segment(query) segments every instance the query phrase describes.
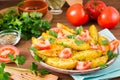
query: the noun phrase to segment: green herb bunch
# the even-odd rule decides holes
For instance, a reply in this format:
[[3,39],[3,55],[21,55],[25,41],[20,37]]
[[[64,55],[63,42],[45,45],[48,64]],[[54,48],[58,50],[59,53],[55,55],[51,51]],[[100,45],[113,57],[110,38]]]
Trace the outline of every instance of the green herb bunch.
[[3,30],[16,30],[20,32],[21,34],[21,36],[22,38],[27,40],[31,38],[32,36],[37,37],[41,35],[41,33],[49,29],[50,27],[50,23],[47,21],[42,19],[42,13],[36,12],[30,12],[32,13],[25,12],[18,14],[17,10],[15,8],[11,8],[3,14],[0,15],[0,31]]

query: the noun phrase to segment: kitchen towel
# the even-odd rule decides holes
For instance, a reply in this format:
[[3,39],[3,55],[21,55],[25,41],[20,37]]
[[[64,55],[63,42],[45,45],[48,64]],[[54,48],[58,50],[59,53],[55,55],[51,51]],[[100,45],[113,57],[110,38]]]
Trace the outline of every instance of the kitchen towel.
[[[113,64],[106,68],[101,70],[99,70],[95,72],[87,74],[82,75],[78,74],[74,74],[70,75],[75,79],[73,80],[108,80],[112,78],[120,77],[120,55],[118,55],[117,58]],[[116,39],[114,35],[107,29],[105,29],[99,32],[99,34],[100,34],[107,37],[109,40]],[[118,48],[118,54],[120,50],[120,45]]]

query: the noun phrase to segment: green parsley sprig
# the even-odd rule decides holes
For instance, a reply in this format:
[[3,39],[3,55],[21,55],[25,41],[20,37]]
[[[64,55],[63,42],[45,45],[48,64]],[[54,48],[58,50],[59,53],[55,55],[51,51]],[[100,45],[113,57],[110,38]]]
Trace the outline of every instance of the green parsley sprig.
[[11,75],[10,74],[10,73],[4,71],[5,67],[5,63],[0,63],[0,80],[9,80]]
[[23,65],[25,63],[26,59],[24,56],[19,56],[17,55],[15,59],[13,55],[9,53],[8,56],[12,62],[16,63],[19,68],[19,65]]
[[1,14],[0,21],[0,31],[5,30],[16,30],[20,32],[21,33],[21,37],[27,40],[34,36],[35,37],[39,37],[42,33],[43,32],[49,29],[51,25],[50,24],[48,21],[42,19],[42,14],[38,12],[34,12],[28,13],[29,12],[24,12],[20,14],[18,14],[15,8],[10,8],[8,11],[3,14]]
[[41,77],[42,76],[43,76],[47,74],[50,74],[50,72],[48,72],[48,71],[44,69],[40,69],[40,72],[38,69],[38,65],[33,62],[32,63],[30,67],[30,71],[31,71],[37,76],[39,73]]

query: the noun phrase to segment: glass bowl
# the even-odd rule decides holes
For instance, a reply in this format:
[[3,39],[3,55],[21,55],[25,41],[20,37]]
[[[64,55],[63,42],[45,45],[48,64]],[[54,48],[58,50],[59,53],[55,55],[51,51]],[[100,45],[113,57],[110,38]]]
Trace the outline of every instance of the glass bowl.
[[21,39],[20,34],[18,31],[14,30],[2,30],[4,31],[0,31],[0,45],[16,45],[20,40]]

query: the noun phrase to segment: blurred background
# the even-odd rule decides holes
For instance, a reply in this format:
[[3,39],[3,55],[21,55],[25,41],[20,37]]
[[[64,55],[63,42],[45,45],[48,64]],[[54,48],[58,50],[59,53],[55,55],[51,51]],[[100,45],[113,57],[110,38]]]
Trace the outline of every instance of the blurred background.
[[[21,1],[23,0],[0,0],[0,9],[4,9],[2,8],[13,6],[17,4]],[[101,0],[106,3],[106,5],[112,6],[115,7],[120,13],[120,7],[119,3],[120,5],[120,0]],[[83,4],[84,4],[89,0],[83,0]],[[64,6],[68,6],[67,2]]]

